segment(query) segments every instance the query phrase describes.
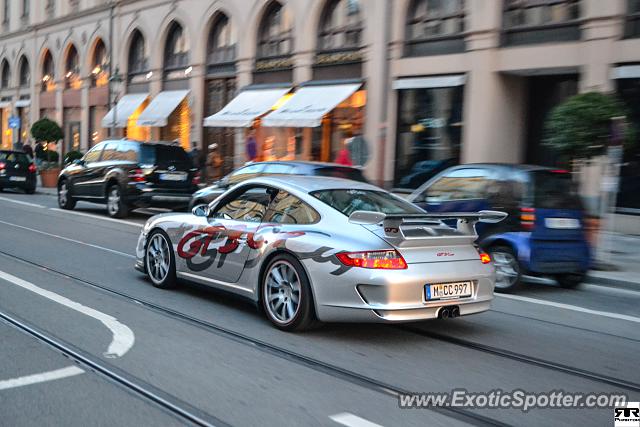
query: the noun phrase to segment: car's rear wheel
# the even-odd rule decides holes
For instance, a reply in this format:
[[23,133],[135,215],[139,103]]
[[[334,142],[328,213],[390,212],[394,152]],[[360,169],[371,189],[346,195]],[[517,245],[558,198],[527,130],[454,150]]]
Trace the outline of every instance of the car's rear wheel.
[[556,279],[559,285],[565,288],[573,288],[577,286],[584,281],[586,274],[584,273],[570,273],[566,274],[556,275]]
[[495,290],[498,292],[512,292],[521,286],[522,278],[521,269],[515,253],[509,246],[495,246],[488,249],[494,264],[496,271],[496,279]]
[[28,187],[24,189],[25,193],[30,195],[35,193],[36,189],[35,185],[34,187]]
[[123,197],[123,195],[119,185],[115,184],[109,187],[107,193],[107,212],[110,217],[117,218],[123,218],[127,216],[129,209]]
[[175,287],[177,283],[175,265],[175,258],[169,237],[163,231],[157,230],[150,234],[147,245],[145,249],[145,263],[146,271],[154,286],[160,288],[167,289]]
[[299,331],[308,329],[315,324],[315,315],[313,305],[313,296],[308,278],[300,263],[294,256],[282,253],[271,259],[262,278],[261,293],[262,307],[267,317],[277,328],[287,331]]
[[59,183],[58,188],[58,204],[61,209],[70,210],[74,209],[76,202],[73,198],[67,181],[64,180]]

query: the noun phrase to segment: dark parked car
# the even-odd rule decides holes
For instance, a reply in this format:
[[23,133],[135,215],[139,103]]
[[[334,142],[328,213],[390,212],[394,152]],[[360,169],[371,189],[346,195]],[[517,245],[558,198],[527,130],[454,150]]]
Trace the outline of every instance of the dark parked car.
[[58,183],[58,203],[62,209],[73,209],[78,200],[107,204],[107,213],[113,217],[125,217],[132,208],[153,206],[158,207],[183,208],[187,206],[200,181],[200,175],[183,148],[174,143],[157,142],[147,143],[125,139],[105,141],[97,145],[87,152],[81,160],[76,160],[61,172]]
[[228,189],[246,180],[260,176],[283,175],[323,176],[348,179],[361,182],[367,182],[361,170],[357,168],[330,163],[303,161],[267,161],[248,164],[234,171],[221,179],[213,185],[202,189],[194,193],[190,204],[190,208],[200,204],[207,204],[214,200]]
[[399,188],[415,189],[423,184],[437,174],[442,171],[457,164],[456,159],[435,160],[426,160],[415,163],[410,172],[399,181]]
[[36,175],[36,167],[31,158],[25,153],[20,151],[4,150],[0,150],[0,191],[4,188],[21,188],[28,194],[32,194],[35,192],[37,180]]
[[411,194],[409,200],[430,212],[473,212],[485,209],[504,211],[510,215],[505,220],[497,224],[478,224],[479,244],[491,255],[496,267],[496,291],[512,291],[521,284],[523,275],[553,275],[562,286],[571,287],[581,282],[590,264],[590,252],[584,229],[584,210],[570,175],[567,171],[527,165],[469,164],[450,168],[442,172]]

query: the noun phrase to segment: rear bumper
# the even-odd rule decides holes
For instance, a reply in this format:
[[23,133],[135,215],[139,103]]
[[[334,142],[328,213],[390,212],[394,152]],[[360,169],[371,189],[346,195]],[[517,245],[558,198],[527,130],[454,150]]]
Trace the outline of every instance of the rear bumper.
[[151,188],[137,187],[135,188],[131,188],[127,196],[128,202],[141,207],[145,206],[166,207],[184,207],[188,206],[195,188],[191,191],[156,188]]
[[5,175],[0,175],[0,187],[9,188],[13,188],[17,187],[22,188],[36,188],[36,179],[35,175],[33,176],[29,176],[25,177],[25,181],[12,181],[9,176]]

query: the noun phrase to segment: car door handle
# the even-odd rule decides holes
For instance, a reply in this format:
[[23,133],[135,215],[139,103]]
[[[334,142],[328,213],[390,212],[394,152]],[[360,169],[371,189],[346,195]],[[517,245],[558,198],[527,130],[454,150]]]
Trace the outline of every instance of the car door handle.
[[273,227],[272,232],[274,233],[278,233],[282,230],[278,227]]

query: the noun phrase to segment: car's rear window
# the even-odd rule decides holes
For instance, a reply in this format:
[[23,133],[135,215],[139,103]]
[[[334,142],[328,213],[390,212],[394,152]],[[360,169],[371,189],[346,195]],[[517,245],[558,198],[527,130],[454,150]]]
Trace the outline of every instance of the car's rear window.
[[311,192],[310,194],[326,204],[348,216],[354,212],[359,210],[366,211],[380,212],[387,214],[408,214],[425,213],[421,209],[410,203],[400,199],[386,192],[382,191],[350,189],[334,189],[332,190],[322,190]]
[[23,164],[27,164],[31,163],[30,159],[25,153],[13,152],[0,152],[0,161],[16,163]]
[[545,170],[543,171],[535,171],[531,173],[532,176],[531,181],[533,200],[533,206],[538,208],[555,209],[582,209],[582,205],[577,192],[577,187],[573,182],[570,174],[563,171],[557,171]]
[[340,167],[328,166],[326,167],[320,167],[315,169],[314,174],[320,176],[339,178],[348,179],[361,182],[367,182],[361,170],[353,168],[345,167]]
[[178,169],[185,170],[190,169],[192,165],[191,161],[187,154],[182,147],[171,145],[158,145],[154,144],[146,145],[142,144],[139,155],[140,157],[140,163],[144,165],[155,165],[162,169],[172,165]]

